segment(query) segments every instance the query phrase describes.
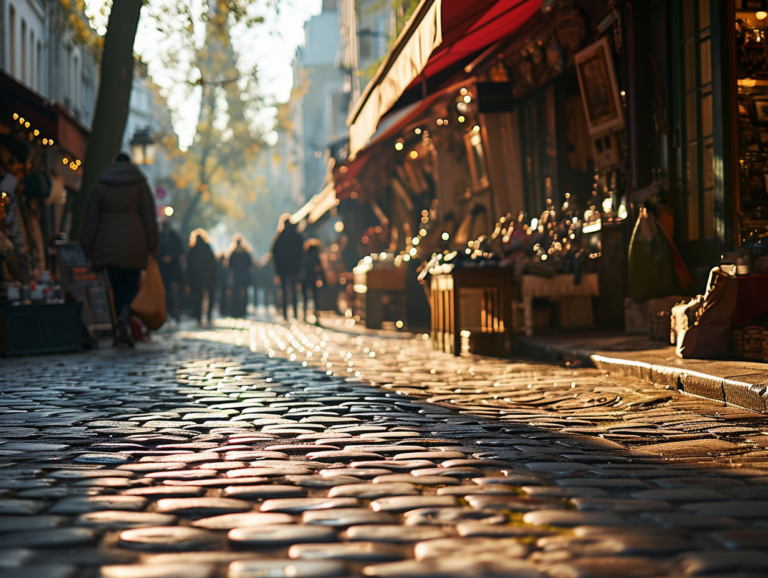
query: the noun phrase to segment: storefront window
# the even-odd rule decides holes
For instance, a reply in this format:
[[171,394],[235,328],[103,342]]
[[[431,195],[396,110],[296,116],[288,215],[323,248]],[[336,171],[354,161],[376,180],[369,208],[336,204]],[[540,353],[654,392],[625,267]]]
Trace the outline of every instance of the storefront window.
[[685,0],[682,4],[682,67],[683,87],[682,102],[684,109],[682,116],[684,141],[683,152],[684,179],[683,186],[687,195],[686,212],[686,236],[689,241],[712,237],[715,232],[714,189],[714,157],[711,138],[713,131],[712,88],[712,67],[709,0]]
[[768,53],[766,46],[768,19],[765,11],[765,4],[751,0],[736,0],[735,42],[738,103],[739,203],[737,207],[741,241],[747,244],[746,249],[757,254],[765,252],[765,243],[760,239],[768,239]]

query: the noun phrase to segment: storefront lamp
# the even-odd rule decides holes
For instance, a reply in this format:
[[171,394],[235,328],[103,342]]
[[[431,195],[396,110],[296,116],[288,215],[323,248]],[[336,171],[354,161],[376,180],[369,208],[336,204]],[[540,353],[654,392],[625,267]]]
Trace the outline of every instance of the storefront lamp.
[[153,164],[155,157],[156,145],[149,132],[149,128],[145,127],[137,130],[130,142],[133,160],[134,164],[143,165]]
[[766,19],[767,17],[768,19],[768,12],[764,11],[757,11],[755,15],[756,19],[761,21]]

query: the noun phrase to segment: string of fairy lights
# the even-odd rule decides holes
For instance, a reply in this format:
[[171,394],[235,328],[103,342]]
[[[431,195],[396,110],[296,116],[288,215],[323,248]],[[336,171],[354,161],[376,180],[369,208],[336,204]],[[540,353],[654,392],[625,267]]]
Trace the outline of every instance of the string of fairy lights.
[[[20,128],[28,130],[28,140],[31,142],[37,140],[38,144],[44,147],[53,147],[55,143],[54,139],[42,136],[39,130],[33,127],[30,121],[17,113],[13,113],[12,117],[14,122],[18,124]],[[62,164],[74,172],[78,171],[81,167],[82,163],[80,159],[71,159],[65,155],[62,159]]]
[[[581,240],[583,236],[600,231],[604,216],[609,220],[626,218],[627,212],[624,199],[619,204],[609,197],[600,204],[593,201],[583,213],[575,203],[570,193],[566,193],[562,208],[556,209],[551,198],[547,199],[542,215],[530,217],[521,211],[517,217],[507,214],[498,219],[491,233],[467,241],[464,247],[447,246],[453,235],[445,230],[428,243],[431,225],[437,222],[436,206],[422,211],[415,235],[406,234],[405,248],[397,253],[373,252],[363,258],[354,270],[357,275],[373,270],[374,263],[388,261],[397,267],[418,257],[426,251],[428,264],[426,270],[433,273],[448,272],[460,261],[489,260],[495,262],[508,259],[511,254],[517,259],[524,258],[533,263],[548,264],[559,263],[579,253],[590,260],[601,257],[600,244],[592,237],[584,246]],[[466,126],[465,134],[473,136],[481,132],[481,128],[476,120],[478,103],[469,89],[461,87],[454,99],[454,115],[442,115],[433,122],[442,128],[455,121]],[[412,161],[420,157],[419,147],[433,143],[424,122],[421,127],[409,129],[409,134],[402,134],[391,143],[394,149]],[[364,232],[362,243],[366,246],[373,230]],[[355,285],[356,292],[364,292],[366,287]],[[598,196],[597,185],[591,196]],[[434,245],[441,242],[443,247]]]

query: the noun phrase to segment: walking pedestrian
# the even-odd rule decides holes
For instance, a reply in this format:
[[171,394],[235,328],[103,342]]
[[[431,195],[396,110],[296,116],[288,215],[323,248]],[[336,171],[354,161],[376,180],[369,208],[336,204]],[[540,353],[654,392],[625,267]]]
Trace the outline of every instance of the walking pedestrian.
[[313,301],[314,313],[316,319],[315,323],[319,323],[317,316],[319,308],[319,290],[326,282],[325,270],[321,258],[321,250],[322,246],[320,240],[312,238],[306,241],[303,246],[304,256],[304,269],[302,281],[302,290],[304,309],[304,321],[307,322],[308,312],[308,299],[310,294]]
[[222,252],[217,255],[216,262],[216,282],[218,289],[219,314],[222,318],[230,315],[231,294],[230,283],[230,278],[226,254]]
[[133,342],[130,326],[130,305],[138,293],[141,270],[147,268],[148,256],[157,254],[159,243],[155,203],[145,177],[130,161],[130,157],[125,153],[119,153],[115,159],[115,163],[104,172],[89,193],[87,212],[81,239],[82,246],[95,271],[107,270],[114,297],[114,301],[117,317],[117,341],[132,346]]
[[241,234],[235,234],[228,259],[229,267],[232,279],[232,307],[231,316],[242,318],[246,316],[248,295],[247,290],[251,282],[250,273],[252,262],[251,251]]
[[158,264],[166,291],[166,304],[168,312],[176,322],[180,323],[180,313],[181,291],[184,284],[184,276],[182,266],[182,262],[185,258],[184,244],[179,234],[172,228],[170,220],[166,219],[162,224],[159,240]]
[[251,285],[253,288],[253,305],[254,309],[257,309],[259,305],[259,298],[260,278],[259,274],[261,267],[258,257],[254,257],[252,261],[252,266],[250,272],[251,281]]
[[260,265],[256,274],[256,279],[258,280],[257,287],[261,290],[264,308],[268,311],[270,306],[277,306],[277,302],[275,272],[272,261],[272,253],[267,253],[262,257]]
[[276,272],[280,278],[282,289],[282,298],[283,314],[286,321],[288,320],[288,294],[290,289],[290,299],[292,304],[294,317],[298,318],[296,288],[302,268],[303,246],[303,239],[296,229],[296,225],[290,221],[291,215],[286,213],[281,216],[276,238],[273,243],[272,252]]
[[211,325],[214,303],[214,299],[217,277],[217,263],[208,234],[202,229],[195,229],[190,236],[190,248],[187,260],[189,286],[190,284],[193,314],[198,324],[202,324],[202,311],[203,299],[207,294],[207,323]]

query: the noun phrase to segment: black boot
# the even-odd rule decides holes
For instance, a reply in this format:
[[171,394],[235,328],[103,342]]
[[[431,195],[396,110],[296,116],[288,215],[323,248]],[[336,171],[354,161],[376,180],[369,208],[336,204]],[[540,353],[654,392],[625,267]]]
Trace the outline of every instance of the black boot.
[[131,327],[131,315],[130,306],[125,306],[118,319],[117,328],[117,338],[118,342],[126,345],[131,348],[135,347],[135,342],[133,338]]

